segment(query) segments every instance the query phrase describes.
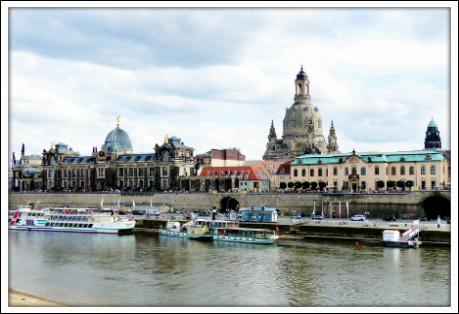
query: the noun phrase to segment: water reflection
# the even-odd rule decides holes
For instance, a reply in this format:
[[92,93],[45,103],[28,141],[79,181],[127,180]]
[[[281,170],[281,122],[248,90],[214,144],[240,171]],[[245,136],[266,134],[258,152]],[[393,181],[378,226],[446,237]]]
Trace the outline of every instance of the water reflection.
[[424,247],[417,249],[388,248],[377,245],[356,245],[352,242],[331,242],[318,240],[286,241],[279,245],[259,245],[246,243],[204,242],[140,233],[124,236],[81,234],[67,234],[9,231],[9,263],[10,287],[32,294],[79,306],[427,306],[448,306],[450,302],[450,248]]

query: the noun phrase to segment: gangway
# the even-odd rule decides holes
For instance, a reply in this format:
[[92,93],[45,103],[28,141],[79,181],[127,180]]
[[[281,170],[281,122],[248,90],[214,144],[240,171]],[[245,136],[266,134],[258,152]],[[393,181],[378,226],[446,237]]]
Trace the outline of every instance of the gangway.
[[403,233],[401,237],[400,237],[398,241],[408,241],[419,235],[419,233],[423,230],[427,228],[425,227],[421,229],[417,228],[418,229],[410,229]]

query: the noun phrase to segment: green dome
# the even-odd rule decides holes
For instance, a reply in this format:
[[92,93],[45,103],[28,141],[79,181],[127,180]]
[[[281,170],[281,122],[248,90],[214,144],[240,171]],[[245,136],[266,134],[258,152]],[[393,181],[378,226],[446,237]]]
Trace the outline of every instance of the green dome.
[[428,127],[435,127],[436,129],[437,125],[433,119],[432,119],[429,124]]
[[111,149],[111,151],[119,151],[127,149],[132,149],[132,146],[130,138],[128,134],[123,130],[118,127],[117,127],[109,133],[106,138],[104,143],[101,148],[105,151],[109,151],[109,146]]

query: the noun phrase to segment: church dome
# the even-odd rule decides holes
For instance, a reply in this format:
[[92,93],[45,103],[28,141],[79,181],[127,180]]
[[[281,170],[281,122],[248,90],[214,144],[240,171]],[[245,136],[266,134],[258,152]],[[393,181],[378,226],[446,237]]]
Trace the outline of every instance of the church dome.
[[432,119],[429,124],[428,127],[432,127],[437,128],[437,126],[436,122]]
[[301,67],[301,71],[297,74],[297,80],[307,80],[308,78],[307,74],[304,72],[303,67]]
[[109,133],[106,138],[104,143],[101,148],[106,152],[110,151],[114,151],[119,152],[123,150],[132,150],[132,146],[130,138],[128,134],[123,130],[118,127],[117,127]]
[[30,167],[24,168],[22,172],[24,177],[30,177],[39,172],[38,171],[38,170],[34,168],[29,166]]

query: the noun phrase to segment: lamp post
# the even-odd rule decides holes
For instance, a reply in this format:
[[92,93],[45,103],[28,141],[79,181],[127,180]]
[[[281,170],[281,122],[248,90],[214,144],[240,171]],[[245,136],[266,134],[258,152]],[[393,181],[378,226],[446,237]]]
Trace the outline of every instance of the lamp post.
[[227,202],[227,207],[226,209],[228,216],[228,220],[230,216],[229,215],[230,215],[229,210],[229,202],[233,197],[232,196],[230,197],[229,198]]
[[[368,198],[366,201],[366,210],[365,214],[368,215],[369,215],[368,208]],[[369,201],[370,200],[373,198],[369,197]]]

